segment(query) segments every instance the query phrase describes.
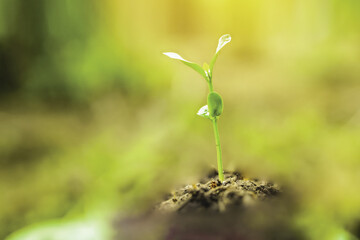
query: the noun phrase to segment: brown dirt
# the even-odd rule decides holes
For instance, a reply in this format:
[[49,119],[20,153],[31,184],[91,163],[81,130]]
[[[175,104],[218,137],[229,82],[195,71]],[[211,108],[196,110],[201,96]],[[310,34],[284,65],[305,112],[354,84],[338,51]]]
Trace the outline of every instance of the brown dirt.
[[170,194],[152,210],[142,215],[133,218],[129,217],[119,219],[115,224],[119,234],[115,239],[154,239],[177,240],[281,240],[297,240],[306,239],[300,229],[293,225],[293,217],[296,210],[296,199],[289,194],[289,189],[283,190],[276,184],[256,179],[243,178],[239,172],[225,173],[225,182],[221,183],[217,180],[217,172],[213,172],[196,184],[188,185],[174,191]]
[[275,184],[255,179],[249,179],[242,177],[240,173],[236,172],[225,174],[225,181],[222,183],[217,179],[215,174],[212,174],[198,184],[188,185],[173,192],[170,197],[158,205],[156,209],[162,212],[205,212],[225,212],[229,209],[248,207],[255,205],[258,201],[262,201],[268,198],[274,197],[280,193],[280,188]]

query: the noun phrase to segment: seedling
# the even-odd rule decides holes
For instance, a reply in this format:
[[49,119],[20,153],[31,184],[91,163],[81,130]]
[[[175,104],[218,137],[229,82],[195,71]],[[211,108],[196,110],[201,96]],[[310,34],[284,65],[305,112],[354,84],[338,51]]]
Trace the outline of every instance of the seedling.
[[231,41],[231,35],[227,34],[220,37],[218,45],[215,53],[209,65],[205,62],[202,67],[197,64],[184,59],[180,55],[176,53],[170,52],[163,53],[170,58],[179,60],[200,74],[205,80],[208,84],[209,89],[209,93],[207,97],[207,105],[201,107],[197,114],[202,117],[206,118],[212,121],[213,125],[217,154],[217,160],[219,180],[222,182],[224,181],[223,167],[221,149],[219,133],[218,128],[218,121],[219,117],[223,111],[223,102],[222,98],[218,93],[213,90],[213,85],[212,78],[213,68],[217,58],[220,51],[225,45]]

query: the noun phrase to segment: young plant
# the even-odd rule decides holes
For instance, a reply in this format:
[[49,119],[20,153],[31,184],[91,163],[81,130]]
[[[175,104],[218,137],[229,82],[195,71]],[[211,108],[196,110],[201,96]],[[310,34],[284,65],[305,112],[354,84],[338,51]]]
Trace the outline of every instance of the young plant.
[[197,114],[202,117],[209,119],[212,121],[214,131],[217,154],[217,160],[219,180],[222,182],[224,181],[223,167],[221,149],[219,133],[218,128],[218,121],[219,117],[223,111],[223,102],[222,98],[218,93],[213,90],[213,83],[212,78],[213,74],[213,68],[217,58],[220,51],[225,45],[231,41],[231,35],[227,34],[220,37],[216,51],[213,57],[210,62],[210,66],[206,63],[203,64],[203,67],[197,64],[184,59],[180,55],[176,53],[170,52],[163,53],[170,58],[179,60],[200,74],[205,80],[208,84],[209,89],[209,93],[207,97],[207,105],[201,107]]

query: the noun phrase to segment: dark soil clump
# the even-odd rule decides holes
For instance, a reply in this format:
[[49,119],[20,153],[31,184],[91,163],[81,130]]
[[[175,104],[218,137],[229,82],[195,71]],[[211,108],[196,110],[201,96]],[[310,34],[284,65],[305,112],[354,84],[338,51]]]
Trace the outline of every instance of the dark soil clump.
[[240,173],[235,172],[225,174],[225,181],[222,183],[211,173],[208,178],[204,179],[199,183],[191,185],[188,185],[173,192],[171,196],[157,206],[157,209],[162,212],[205,212],[226,212],[229,208],[230,210],[253,206],[258,202],[274,196],[280,192],[280,188],[275,184],[253,179],[249,179],[242,177]]
[[116,239],[154,239],[177,240],[288,240],[300,240],[305,239],[303,232],[294,225],[292,220],[296,211],[296,199],[289,193],[289,189],[283,190],[276,184],[256,179],[244,178],[239,172],[225,173],[225,179],[223,183],[217,180],[217,173],[212,173],[198,183],[184,186],[168,195],[164,201],[160,203],[151,211],[134,219],[126,218],[116,223],[116,227],[120,230]]

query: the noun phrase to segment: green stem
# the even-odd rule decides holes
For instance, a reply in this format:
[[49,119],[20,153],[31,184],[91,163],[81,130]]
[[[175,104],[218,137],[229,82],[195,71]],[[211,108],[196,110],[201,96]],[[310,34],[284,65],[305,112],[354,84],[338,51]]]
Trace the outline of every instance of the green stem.
[[211,82],[211,79],[208,83],[210,93],[211,92],[213,92],[213,86]]
[[215,119],[212,119],[214,131],[216,145],[217,155],[217,159],[218,171],[219,179],[222,183],[224,180],[224,176],[223,169],[222,158],[221,149],[219,133],[218,129],[217,118],[213,118]]
[[[217,157],[218,173],[219,179],[222,183],[224,180],[223,166],[222,159],[221,149],[219,133],[218,128],[217,117],[212,119],[214,132],[216,145]],[[212,78],[210,77],[208,82],[209,88],[210,93],[213,92]]]

